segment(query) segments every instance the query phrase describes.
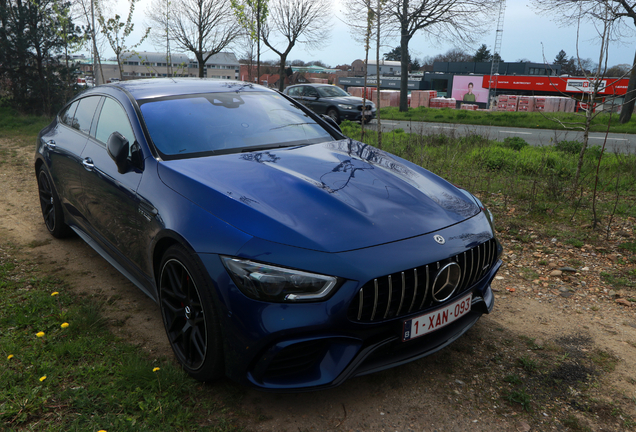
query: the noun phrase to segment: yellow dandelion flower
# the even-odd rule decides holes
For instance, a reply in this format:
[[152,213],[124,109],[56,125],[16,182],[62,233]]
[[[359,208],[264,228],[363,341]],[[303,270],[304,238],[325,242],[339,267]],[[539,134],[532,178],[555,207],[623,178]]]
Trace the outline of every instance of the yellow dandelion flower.
[[155,367],[154,369],[153,367],[153,372],[156,372],[160,370],[160,368],[159,367]]
[[13,358],[14,356],[15,355],[11,354],[9,356],[8,354],[7,360],[9,360]]
[[56,291],[56,292],[51,293],[51,296],[54,296],[59,295],[59,292]]
[[61,328],[64,328],[62,329],[69,327],[69,323],[65,323],[67,322],[61,324]]
[[36,336],[40,338],[44,336],[45,334],[45,333],[41,331],[37,333],[36,332]]
[[43,376],[39,379],[41,383],[42,382],[47,378],[47,377],[48,376]]
[[108,432],[105,430],[100,430],[97,432]]

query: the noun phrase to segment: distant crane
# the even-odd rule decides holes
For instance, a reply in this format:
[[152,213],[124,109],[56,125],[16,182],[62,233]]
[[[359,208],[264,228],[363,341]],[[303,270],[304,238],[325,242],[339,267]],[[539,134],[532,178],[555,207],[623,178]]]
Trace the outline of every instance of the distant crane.
[[489,83],[488,87],[489,89],[489,99],[490,103],[489,106],[492,106],[496,92],[497,86],[497,81],[494,82],[494,89],[493,86],[493,81],[495,74],[498,74],[499,68],[500,53],[503,33],[503,28],[505,9],[506,4],[505,0],[500,0],[499,14],[497,24],[495,43],[493,53]]

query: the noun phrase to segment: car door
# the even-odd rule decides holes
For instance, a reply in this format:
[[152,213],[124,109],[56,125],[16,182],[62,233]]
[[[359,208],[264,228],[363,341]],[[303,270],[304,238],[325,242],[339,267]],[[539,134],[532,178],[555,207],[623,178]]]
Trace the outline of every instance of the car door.
[[84,218],[79,205],[82,190],[81,183],[81,156],[87,142],[96,109],[100,101],[101,96],[90,96],[76,100],[60,112],[57,126],[41,138],[48,153],[48,157],[50,161],[49,170],[59,196],[66,211],[81,228],[85,225]]
[[131,271],[143,261],[146,248],[141,240],[145,219],[139,211],[140,200],[136,192],[144,171],[131,164],[130,169],[123,173],[119,173],[117,165],[107,152],[107,140],[113,132],[118,132],[126,138],[131,147],[136,141],[128,116],[122,105],[114,98],[104,97],[94,131],[91,135],[82,154],[83,173],[82,180],[84,207],[92,237],[100,242],[110,254],[118,255],[117,260]]
[[320,98],[318,92],[315,87],[311,86],[303,86],[303,101],[305,105],[313,111],[318,114],[323,114],[326,112],[326,108]]

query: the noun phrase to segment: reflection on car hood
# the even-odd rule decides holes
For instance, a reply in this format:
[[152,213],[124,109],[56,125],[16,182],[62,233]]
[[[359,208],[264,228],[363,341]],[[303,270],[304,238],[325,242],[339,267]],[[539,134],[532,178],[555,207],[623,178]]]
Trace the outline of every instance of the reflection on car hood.
[[159,164],[159,176],[168,186],[226,222],[251,235],[271,241],[298,247],[329,252],[352,250],[395,241],[432,232],[460,222],[479,213],[480,209],[469,196],[441,178],[419,167],[375,148],[352,140],[344,140],[307,146],[256,152],[168,161]]
[[[339,96],[335,97],[322,97],[318,100],[324,99],[330,102],[351,105],[362,105],[363,99],[359,97],[353,96]],[[369,104],[371,101],[368,99],[365,101]]]

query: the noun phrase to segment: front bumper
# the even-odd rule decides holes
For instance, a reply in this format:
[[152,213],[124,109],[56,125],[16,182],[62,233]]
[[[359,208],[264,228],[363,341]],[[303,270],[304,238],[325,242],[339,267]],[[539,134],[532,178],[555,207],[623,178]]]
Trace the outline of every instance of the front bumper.
[[[359,121],[363,120],[362,119],[363,115],[362,111],[356,110],[340,110],[340,116],[342,120]],[[370,116],[365,117],[369,117],[369,121],[375,119],[376,115],[376,109],[372,109],[371,112]]]
[[[262,250],[267,247],[267,262],[341,277],[346,280],[331,297],[321,302],[307,303],[267,303],[246,298],[234,285],[216,255],[199,255],[216,283],[221,312],[221,325],[224,338],[227,375],[238,382],[265,390],[280,391],[299,391],[323,389],[339,385],[348,378],[371,373],[406,363],[434,353],[453,342],[474,325],[481,315],[492,311],[494,299],[490,285],[501,265],[501,246],[494,240],[487,219],[482,214],[473,219],[437,232],[449,240],[443,248],[434,246],[431,234],[375,247],[336,254],[300,250],[259,240],[240,251],[243,258],[264,260]],[[375,277],[456,256],[485,240],[497,245],[495,260],[476,281],[444,302],[405,314],[369,322],[352,319],[350,309],[364,284]],[[437,309],[470,292],[473,297],[471,313],[431,333],[403,343],[401,337],[404,321]],[[468,236],[465,231],[478,233]]]

